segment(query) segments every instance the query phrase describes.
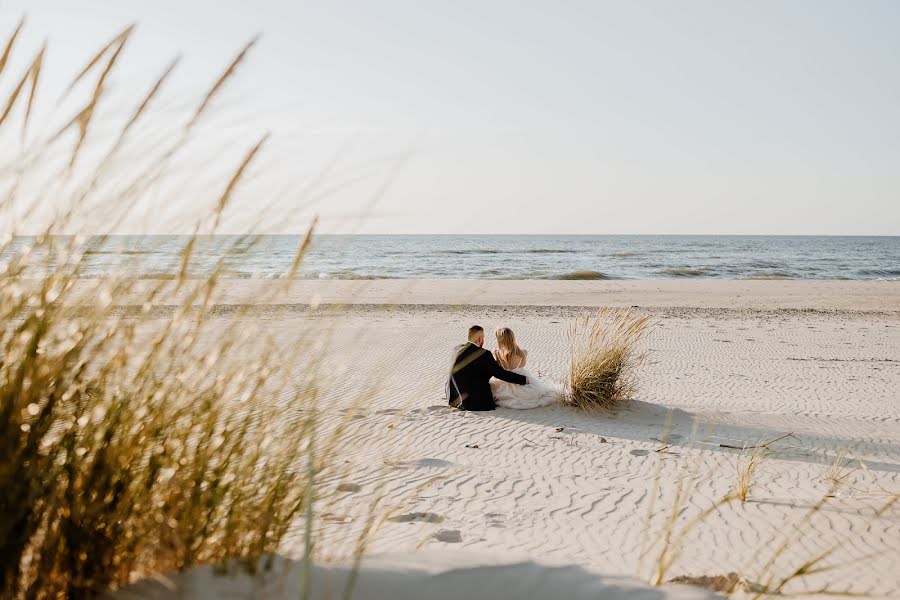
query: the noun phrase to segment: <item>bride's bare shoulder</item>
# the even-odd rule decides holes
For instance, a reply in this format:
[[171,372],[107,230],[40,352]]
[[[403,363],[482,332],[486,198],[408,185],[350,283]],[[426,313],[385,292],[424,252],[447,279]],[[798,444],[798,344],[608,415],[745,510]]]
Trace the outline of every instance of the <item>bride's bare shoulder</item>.
[[524,368],[526,364],[528,353],[526,349],[520,348],[520,352],[518,358],[518,368]]

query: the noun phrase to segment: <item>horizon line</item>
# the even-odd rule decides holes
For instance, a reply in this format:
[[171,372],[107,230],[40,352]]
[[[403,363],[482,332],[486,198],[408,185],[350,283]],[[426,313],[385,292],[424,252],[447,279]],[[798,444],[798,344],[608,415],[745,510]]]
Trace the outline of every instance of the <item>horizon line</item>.
[[[469,233],[465,232],[435,233],[426,232],[406,233],[371,233],[324,232],[312,234],[320,236],[367,236],[372,237],[429,236],[458,237],[462,236],[479,237],[635,237],[645,236],[666,237],[837,237],[900,237],[900,233],[894,234],[863,234],[799,233],[779,234],[759,233],[634,233]],[[268,236],[272,237],[283,236],[306,236],[306,230],[293,233],[244,233],[223,232],[199,234],[174,232],[170,233],[68,233],[53,234],[49,237],[73,237],[79,235],[90,237],[137,237],[190,236],[197,235],[202,237],[217,236]],[[44,233],[24,233],[12,235],[15,237],[38,237]]]

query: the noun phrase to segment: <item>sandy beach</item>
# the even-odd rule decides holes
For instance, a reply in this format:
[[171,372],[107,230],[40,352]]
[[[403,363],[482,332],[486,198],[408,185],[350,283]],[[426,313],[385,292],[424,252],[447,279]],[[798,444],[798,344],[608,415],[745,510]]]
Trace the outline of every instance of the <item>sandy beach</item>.
[[[648,580],[656,566],[666,521],[676,509],[675,532],[684,531],[684,546],[666,576],[738,573],[752,584],[775,572],[783,576],[813,557],[835,548],[824,563],[837,568],[790,583],[788,592],[830,589],[892,598],[900,592],[900,508],[874,515],[900,488],[900,284],[893,282],[642,281],[638,282],[471,282],[455,281],[298,282],[285,291],[273,282],[240,281],[224,283],[212,313],[215,320],[250,319],[280,347],[293,348],[313,331],[319,334],[315,355],[334,376],[319,400],[334,427],[352,413],[340,474],[329,477],[319,509],[329,555],[338,558],[352,554],[358,535],[373,511],[386,517],[368,543],[371,555],[424,550],[468,551],[500,557],[522,556]],[[559,406],[524,411],[462,412],[445,406],[443,388],[452,347],[463,340],[468,325],[511,326],[530,353],[530,368],[548,380],[561,381],[568,358],[567,327],[576,313],[603,304],[634,306],[656,322],[644,341],[648,357],[640,372],[640,392],[627,409],[616,414],[584,414]],[[771,441],[772,456],[764,463],[745,502],[731,502],[712,511],[693,528],[683,527],[732,490],[740,447]],[[829,491],[828,468],[845,451],[850,464],[845,482],[819,509],[812,510]],[[792,537],[772,568],[766,566],[787,536]],[[285,554],[302,555],[300,535]],[[136,294],[115,304],[137,305]]]
[[900,68],[900,2],[705,2],[653,4],[627,1],[466,3],[13,2],[0,5],[0,140],[0,598],[407,600],[552,599],[677,600],[858,596],[900,599],[900,133],[900,84],[884,75]]

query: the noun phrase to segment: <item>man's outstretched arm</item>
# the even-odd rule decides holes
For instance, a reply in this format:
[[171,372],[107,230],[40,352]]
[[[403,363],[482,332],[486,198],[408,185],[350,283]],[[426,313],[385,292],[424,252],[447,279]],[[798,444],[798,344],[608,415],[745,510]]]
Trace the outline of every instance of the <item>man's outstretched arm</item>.
[[527,384],[527,379],[525,376],[506,370],[499,365],[490,353],[486,353],[483,359],[486,367],[491,376],[504,381],[515,384],[523,385]]

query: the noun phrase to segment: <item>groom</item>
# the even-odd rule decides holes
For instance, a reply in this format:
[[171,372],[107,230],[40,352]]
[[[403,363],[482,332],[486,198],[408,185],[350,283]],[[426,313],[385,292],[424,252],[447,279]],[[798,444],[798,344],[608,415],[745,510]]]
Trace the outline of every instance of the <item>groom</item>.
[[525,385],[528,381],[525,376],[503,369],[495,360],[490,352],[483,349],[484,329],[477,325],[470,328],[468,334],[468,342],[456,348],[454,362],[447,386],[447,396],[450,406],[471,411],[486,411],[496,409],[489,381],[493,377],[515,384]]

